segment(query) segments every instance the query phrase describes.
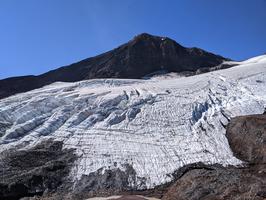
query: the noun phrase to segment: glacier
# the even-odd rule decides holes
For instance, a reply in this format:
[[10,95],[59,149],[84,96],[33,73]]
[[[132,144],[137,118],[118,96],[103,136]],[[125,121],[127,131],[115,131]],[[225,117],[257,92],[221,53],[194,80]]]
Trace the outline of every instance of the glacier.
[[209,164],[239,165],[243,162],[234,157],[225,135],[225,128],[230,119],[235,116],[263,113],[266,106],[266,54],[241,62],[227,61],[227,64],[238,65],[231,68],[188,77],[162,76],[146,80],[128,79],[96,79],[72,83],[58,82],[42,88],[19,94],[0,100],[0,152],[15,149],[25,149],[33,147],[44,140],[52,139],[64,142],[64,148],[74,148],[78,158],[73,167],[70,175],[74,184],[78,182],[83,175],[88,175],[100,169],[102,170],[119,168],[123,171],[128,164],[136,171],[137,179],[128,182],[138,189],[152,188],[172,180],[174,171],[185,165],[198,162]]

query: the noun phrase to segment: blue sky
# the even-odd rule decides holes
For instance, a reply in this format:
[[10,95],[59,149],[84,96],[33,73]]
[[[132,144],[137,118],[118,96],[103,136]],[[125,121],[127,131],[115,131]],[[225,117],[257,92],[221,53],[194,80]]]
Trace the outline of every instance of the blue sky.
[[39,74],[104,52],[110,50],[127,41],[139,33],[145,32],[156,35],[167,36],[188,47],[195,46],[237,60],[242,60],[254,56],[266,53],[266,0],[22,0],[0,0],[0,79],[12,76],[32,74]]

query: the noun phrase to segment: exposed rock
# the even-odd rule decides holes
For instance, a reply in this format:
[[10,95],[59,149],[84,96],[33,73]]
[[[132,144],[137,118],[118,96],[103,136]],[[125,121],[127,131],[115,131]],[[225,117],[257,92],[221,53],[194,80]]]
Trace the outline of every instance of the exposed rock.
[[[110,169],[100,169],[88,175],[83,175],[79,181],[74,186],[72,181],[69,178],[70,171],[73,166],[76,157],[72,149],[62,149],[63,142],[48,140],[42,142],[33,148],[22,150],[10,149],[1,153],[0,158],[1,173],[0,188],[0,200],[15,200],[19,199],[28,200],[48,200],[85,199],[96,196],[107,196],[115,194],[143,194],[152,195],[157,192],[157,189],[151,190],[145,190],[145,178],[137,177],[135,171],[131,165],[124,165],[124,171],[118,168]],[[137,188],[132,188],[130,184],[133,182],[140,187],[143,187],[143,191],[138,191]]]
[[241,168],[231,167],[223,167],[218,165],[216,166],[207,166],[203,168],[199,169],[193,169],[188,171],[175,182],[164,196],[162,199],[167,200],[225,200],[223,199],[239,200],[247,199],[262,200],[266,198],[266,170],[265,165],[260,165]]
[[125,170],[122,170],[118,168],[103,170],[105,169],[100,169],[95,172],[88,175],[83,175],[80,181],[75,185],[77,186],[73,189],[73,193],[74,199],[83,199],[86,197],[100,196],[104,196],[118,194],[125,191],[136,191],[137,188],[134,189],[130,184],[133,180],[134,184],[132,185],[139,185],[138,189],[139,187],[145,187],[145,178],[137,177],[135,171],[131,165],[124,166]]
[[[126,44],[122,45],[115,49],[95,57],[89,58],[76,63],[53,70],[38,76],[32,76],[14,77],[0,80],[0,99],[17,93],[24,92],[50,84],[57,81],[72,82],[95,78],[141,78],[148,74],[158,71],[163,70],[167,72],[182,72],[186,71],[191,72],[196,72],[198,69],[198,73],[210,71],[209,69],[219,65],[227,59],[217,55],[210,53],[198,48],[186,48],[180,45],[173,40],[166,37],[161,37],[153,36],[145,33],[137,36]],[[220,66],[217,68],[224,68],[224,66]]]
[[257,163],[266,164],[266,115],[252,115],[248,116],[242,116],[233,118],[230,122],[227,129],[226,135],[228,139],[230,146],[233,151],[235,156],[242,160],[246,161],[250,163]]
[[62,149],[62,142],[49,140],[41,143],[32,149],[15,151],[17,150],[9,150],[0,154],[0,171],[1,175],[0,184],[0,199],[8,200],[11,199],[19,199],[23,197],[28,197],[56,191],[63,183],[65,188],[68,183],[68,179],[67,179],[71,166],[76,158],[72,150]]

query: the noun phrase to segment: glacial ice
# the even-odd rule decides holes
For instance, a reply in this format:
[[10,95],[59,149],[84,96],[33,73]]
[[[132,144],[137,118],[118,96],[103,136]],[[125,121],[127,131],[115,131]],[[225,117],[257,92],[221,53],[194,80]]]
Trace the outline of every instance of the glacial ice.
[[78,181],[82,175],[91,173],[101,168],[106,169],[118,167],[122,169],[127,164],[133,166],[139,178],[146,178],[146,188],[151,188],[171,180],[173,172],[184,165],[200,161],[208,164],[219,163],[225,165],[238,165],[243,162],[234,157],[225,136],[225,126],[233,116],[263,113],[266,103],[266,56],[260,56],[241,62],[233,62],[239,66],[189,77],[158,78],[145,80],[99,79],[70,83],[59,82],[28,92],[19,94],[0,100],[0,152],[12,148],[28,148],[47,138],[53,138],[64,142],[64,148],[75,148],[79,158],[76,162],[71,174],[73,181]]

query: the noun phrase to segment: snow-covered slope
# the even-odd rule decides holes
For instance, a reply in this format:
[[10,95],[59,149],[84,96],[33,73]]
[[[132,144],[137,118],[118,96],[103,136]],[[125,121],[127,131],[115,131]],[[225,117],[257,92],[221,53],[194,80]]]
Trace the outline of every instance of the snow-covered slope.
[[129,165],[133,167],[137,176],[137,180],[128,182],[139,189],[151,188],[171,180],[173,172],[184,165],[201,161],[208,164],[217,163],[238,165],[242,162],[234,157],[225,136],[225,126],[230,118],[239,115],[262,113],[266,105],[266,56],[260,56],[243,62],[237,62],[238,66],[228,69],[189,77],[141,80],[98,79],[73,83],[58,82],[42,88],[0,100],[0,151],[12,148],[29,148],[43,140],[50,138],[64,141],[64,148],[75,148],[79,158],[72,169],[71,178],[75,183],[85,174],[89,174],[101,168],[103,172],[107,169],[119,168],[123,170]]

